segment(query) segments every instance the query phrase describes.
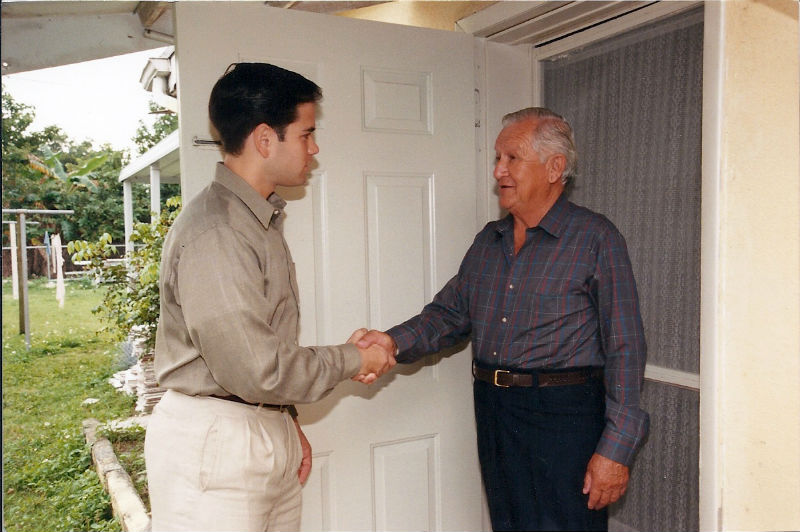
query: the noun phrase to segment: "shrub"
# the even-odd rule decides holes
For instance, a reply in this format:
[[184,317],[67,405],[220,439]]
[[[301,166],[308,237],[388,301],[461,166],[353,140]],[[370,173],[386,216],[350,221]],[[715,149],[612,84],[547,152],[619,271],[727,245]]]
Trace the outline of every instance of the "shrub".
[[69,241],[67,248],[72,255],[72,261],[88,261],[86,268],[94,277],[96,281],[106,287],[103,303],[92,311],[100,314],[105,324],[103,331],[109,331],[117,340],[122,341],[132,334],[142,341],[146,351],[153,350],[159,313],[159,274],[162,246],[169,228],[179,212],[181,204],[180,197],[173,197],[166,201],[166,207],[154,222],[136,224],[130,238],[134,245],[134,251],[126,255],[125,261],[110,261],[116,252],[109,234],[105,232],[97,242],[79,241]]

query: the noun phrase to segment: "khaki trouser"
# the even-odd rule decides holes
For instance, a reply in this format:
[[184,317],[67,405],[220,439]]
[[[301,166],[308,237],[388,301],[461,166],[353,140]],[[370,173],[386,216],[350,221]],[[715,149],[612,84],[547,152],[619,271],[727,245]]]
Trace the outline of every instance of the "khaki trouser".
[[302,453],[296,426],[288,413],[207,397],[189,396],[169,390],[156,407],[147,428],[145,455],[152,514],[152,528],[154,532],[180,530],[203,531],[286,531],[300,529],[301,489],[297,475]]

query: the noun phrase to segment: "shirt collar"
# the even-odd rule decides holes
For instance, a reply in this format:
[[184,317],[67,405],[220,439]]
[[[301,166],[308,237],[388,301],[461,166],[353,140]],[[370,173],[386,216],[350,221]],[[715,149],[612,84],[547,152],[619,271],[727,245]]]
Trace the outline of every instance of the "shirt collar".
[[538,226],[556,238],[560,238],[567,224],[569,216],[569,203],[562,193],[554,204],[541,220]]
[[222,162],[217,162],[214,182],[224,186],[239,198],[251,211],[267,230],[272,223],[280,228],[286,203],[277,193],[273,192],[266,200],[242,178],[225,166]]
[[[560,238],[567,224],[569,216],[569,203],[562,193],[554,204],[542,219],[536,227],[540,228],[556,238]],[[499,220],[496,229],[498,233],[502,234],[513,230],[514,219],[512,215],[508,214],[505,218]]]

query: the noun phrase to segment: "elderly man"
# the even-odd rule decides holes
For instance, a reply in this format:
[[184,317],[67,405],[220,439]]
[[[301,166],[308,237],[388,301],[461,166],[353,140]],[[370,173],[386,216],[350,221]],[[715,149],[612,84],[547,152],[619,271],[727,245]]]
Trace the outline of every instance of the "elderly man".
[[648,429],[649,416],[638,406],[647,353],[635,284],[624,238],[607,218],[567,201],[563,190],[575,170],[577,157],[571,128],[561,116],[545,108],[529,108],[504,116],[503,128],[496,141],[495,171],[500,205],[509,215],[488,224],[476,237],[457,273],[418,315],[384,333],[372,330],[357,343],[361,348],[376,342],[396,351],[398,362],[407,363],[468,338],[472,339],[475,408],[479,456],[494,530],[607,530],[607,505],[619,499],[626,490],[631,462]]

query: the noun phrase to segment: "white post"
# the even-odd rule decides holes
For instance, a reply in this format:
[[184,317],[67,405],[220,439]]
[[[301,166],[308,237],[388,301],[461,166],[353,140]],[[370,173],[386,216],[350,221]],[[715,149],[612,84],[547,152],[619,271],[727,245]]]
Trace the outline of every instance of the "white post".
[[12,286],[13,297],[15,300],[19,298],[19,273],[17,257],[17,226],[16,222],[9,222],[9,229],[11,253]]
[[151,213],[154,213],[154,217],[158,218],[160,211],[160,186],[161,182],[160,177],[160,167],[157,163],[150,165],[150,209]]
[[26,218],[25,213],[19,213],[17,223],[19,235],[17,250],[17,256],[19,272],[18,278],[19,292],[19,308],[20,334],[25,334],[25,341],[26,349],[30,349],[30,318],[29,313],[27,284],[28,276],[26,240]]
[[125,244],[125,252],[127,254],[133,251],[133,246],[130,239],[133,229],[133,210],[132,183],[128,180],[123,181],[123,206],[124,222]]

